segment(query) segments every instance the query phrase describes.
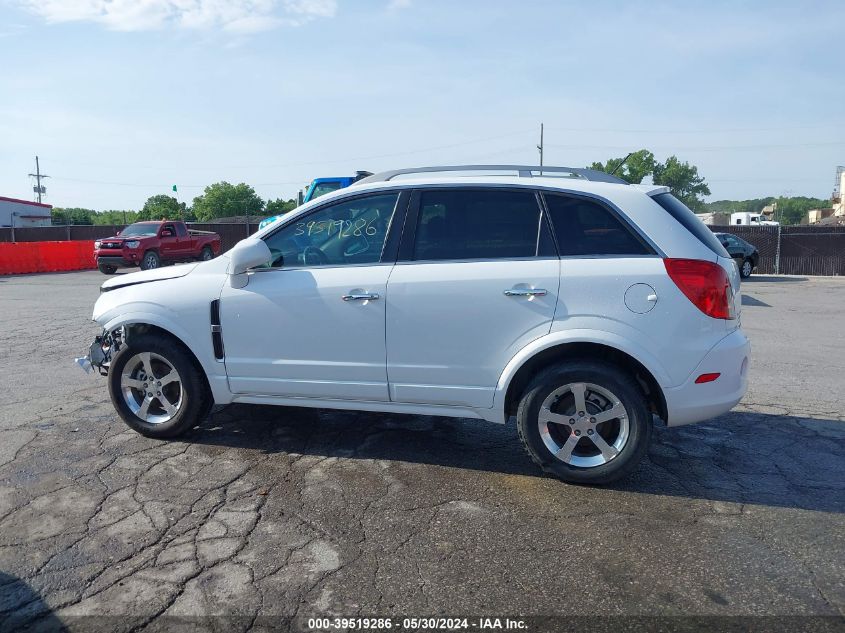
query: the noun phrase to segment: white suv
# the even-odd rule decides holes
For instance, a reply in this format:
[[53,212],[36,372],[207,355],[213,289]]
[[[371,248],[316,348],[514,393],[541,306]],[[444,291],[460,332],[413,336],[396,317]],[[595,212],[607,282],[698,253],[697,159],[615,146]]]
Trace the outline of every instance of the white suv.
[[214,260],[120,276],[104,283],[92,317],[105,329],[91,347],[88,359],[106,375],[113,404],[128,425],[144,435],[161,438],[183,434],[205,418],[213,403],[257,403],[474,418],[505,424],[514,415],[524,447],[540,468],[570,482],[605,483],[629,473],[646,451],[655,417],[672,427],[703,420],[731,410],[746,391],[749,344],[740,327],[739,279],[736,267],[716,237],[664,187],[627,184],[607,174],[584,169],[505,166],[470,166],[400,170],[376,175],[307,204]]

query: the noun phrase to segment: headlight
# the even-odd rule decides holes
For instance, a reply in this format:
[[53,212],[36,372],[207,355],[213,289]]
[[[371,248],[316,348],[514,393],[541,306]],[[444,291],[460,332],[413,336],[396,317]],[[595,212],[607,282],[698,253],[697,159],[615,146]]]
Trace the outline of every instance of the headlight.
[[131,241],[126,241],[124,244],[125,246],[131,249],[137,248],[140,244],[141,243],[137,240],[129,240]]
[[94,244],[94,248],[96,249],[100,249],[101,245],[101,242],[99,241],[95,241]]

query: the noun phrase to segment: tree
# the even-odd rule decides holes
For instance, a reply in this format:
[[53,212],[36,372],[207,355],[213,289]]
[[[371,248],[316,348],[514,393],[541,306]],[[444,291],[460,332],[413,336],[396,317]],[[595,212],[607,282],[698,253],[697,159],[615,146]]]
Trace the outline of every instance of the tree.
[[[615,175],[632,184],[639,184],[647,175],[652,174],[654,184],[668,186],[673,194],[693,210],[699,210],[703,208],[704,204],[702,196],[710,195],[710,191],[703,177],[699,176],[697,168],[687,162],[682,162],[675,156],[670,156],[664,164],[656,161],[653,153],[645,149],[641,149],[631,154],[626,161],[624,158],[611,158],[606,163],[596,162],[592,163],[589,168],[611,173],[618,167]],[[625,160],[624,166],[618,166]]]
[[98,212],[94,218],[94,223],[98,225],[127,225],[136,221],[138,217],[138,212],[131,210],[108,210]]
[[[615,175],[630,183],[635,184],[641,183],[643,179],[654,171],[656,163],[654,155],[649,151],[644,148],[631,154],[620,169],[615,172]],[[616,158],[610,159],[604,164],[597,162],[592,163],[588,168],[610,173],[614,171],[625,158]]]
[[705,206],[701,196],[710,195],[710,191],[703,177],[699,176],[697,168],[687,162],[682,162],[674,155],[668,158],[664,164],[656,163],[653,172],[653,184],[668,186],[674,196],[683,202],[694,211],[700,210]]
[[260,216],[265,204],[252,187],[244,183],[233,185],[224,181],[207,186],[202,195],[194,198],[192,210],[197,219],[202,222],[217,218],[239,216]]
[[798,224],[806,218],[809,209],[830,208],[831,201],[801,196],[795,197],[781,197],[777,198],[774,219],[778,220],[785,225]]
[[84,208],[53,208],[51,211],[51,223],[55,225],[66,225],[70,224],[81,225],[90,225],[94,224],[94,219],[96,215],[96,211]]
[[268,200],[265,206],[265,210],[264,211],[266,215],[271,216],[280,215],[291,211],[296,208],[297,204],[295,199],[284,200],[280,198],[275,200]]
[[136,218],[140,220],[181,219],[186,209],[185,203],[179,203],[176,198],[163,194],[149,197]]
[[775,197],[768,197],[764,198],[743,200],[721,200],[705,203],[702,210],[709,212],[728,213],[744,212],[759,213],[767,206],[771,204],[775,201]]

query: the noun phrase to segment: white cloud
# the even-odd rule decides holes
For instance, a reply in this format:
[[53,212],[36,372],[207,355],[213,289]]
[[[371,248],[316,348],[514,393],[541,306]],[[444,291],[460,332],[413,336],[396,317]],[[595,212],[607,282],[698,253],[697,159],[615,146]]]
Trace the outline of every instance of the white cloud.
[[21,0],[22,6],[51,23],[82,21],[99,23],[113,30],[137,31],[176,27],[191,29],[213,29],[217,28],[239,33],[247,33],[270,29],[283,25],[299,26],[317,18],[329,18],[335,15],[337,8],[337,0]]
[[388,4],[387,6],[388,10],[397,10],[406,9],[410,7],[412,3],[412,0],[389,0]]

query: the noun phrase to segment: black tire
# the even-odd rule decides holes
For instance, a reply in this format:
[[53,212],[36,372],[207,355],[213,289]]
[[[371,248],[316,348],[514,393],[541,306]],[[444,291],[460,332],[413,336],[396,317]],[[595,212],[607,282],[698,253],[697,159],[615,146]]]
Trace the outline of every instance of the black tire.
[[112,275],[116,273],[117,268],[114,266],[103,264],[98,262],[97,266],[99,271],[104,274],[108,275]]
[[159,268],[161,264],[160,256],[154,251],[147,251],[144,255],[140,264],[140,270],[147,270]]
[[211,248],[205,245],[202,250],[200,256],[200,261],[209,261],[215,257]]
[[754,267],[754,263],[750,258],[746,258],[740,266],[739,269],[740,276],[742,279],[746,279],[750,277],[753,271]]
[[[636,381],[630,374],[611,364],[589,360],[573,360],[562,363],[544,371],[533,380],[523,394],[518,407],[517,422],[519,437],[532,460],[546,472],[570,483],[587,484],[606,484],[624,477],[633,471],[648,450],[653,425],[644,394]],[[540,431],[540,410],[544,401],[560,388],[574,383],[589,383],[605,390],[617,398],[627,412],[627,441],[621,443],[616,455],[600,465],[576,466],[556,457],[545,443]],[[577,412],[571,414],[578,425],[590,429],[582,433],[599,433],[609,442],[620,436],[623,420],[613,419],[605,423],[590,427],[591,415],[600,415],[598,405],[588,398],[586,415],[578,419]],[[549,423],[547,427],[556,444],[570,440],[576,442],[574,451],[582,453],[589,459],[591,450],[599,451],[597,446],[578,430],[579,439],[574,439],[576,426]],[[603,397],[590,391],[587,395],[599,400]],[[568,423],[570,414],[565,414]]]
[[[154,438],[172,438],[184,434],[206,419],[213,402],[202,373],[202,369],[184,346],[174,339],[150,334],[141,334],[129,339],[112,361],[109,369],[108,382],[110,397],[119,415],[129,427],[143,435]],[[128,403],[122,387],[122,376],[128,362],[133,361],[141,352],[149,352],[162,358],[176,370],[180,379],[181,397],[176,413],[169,420],[158,423],[152,423],[143,419],[134,413]],[[138,404],[143,394],[133,390],[130,394]],[[151,405],[150,410],[160,405]],[[156,367],[151,370],[156,374]]]

